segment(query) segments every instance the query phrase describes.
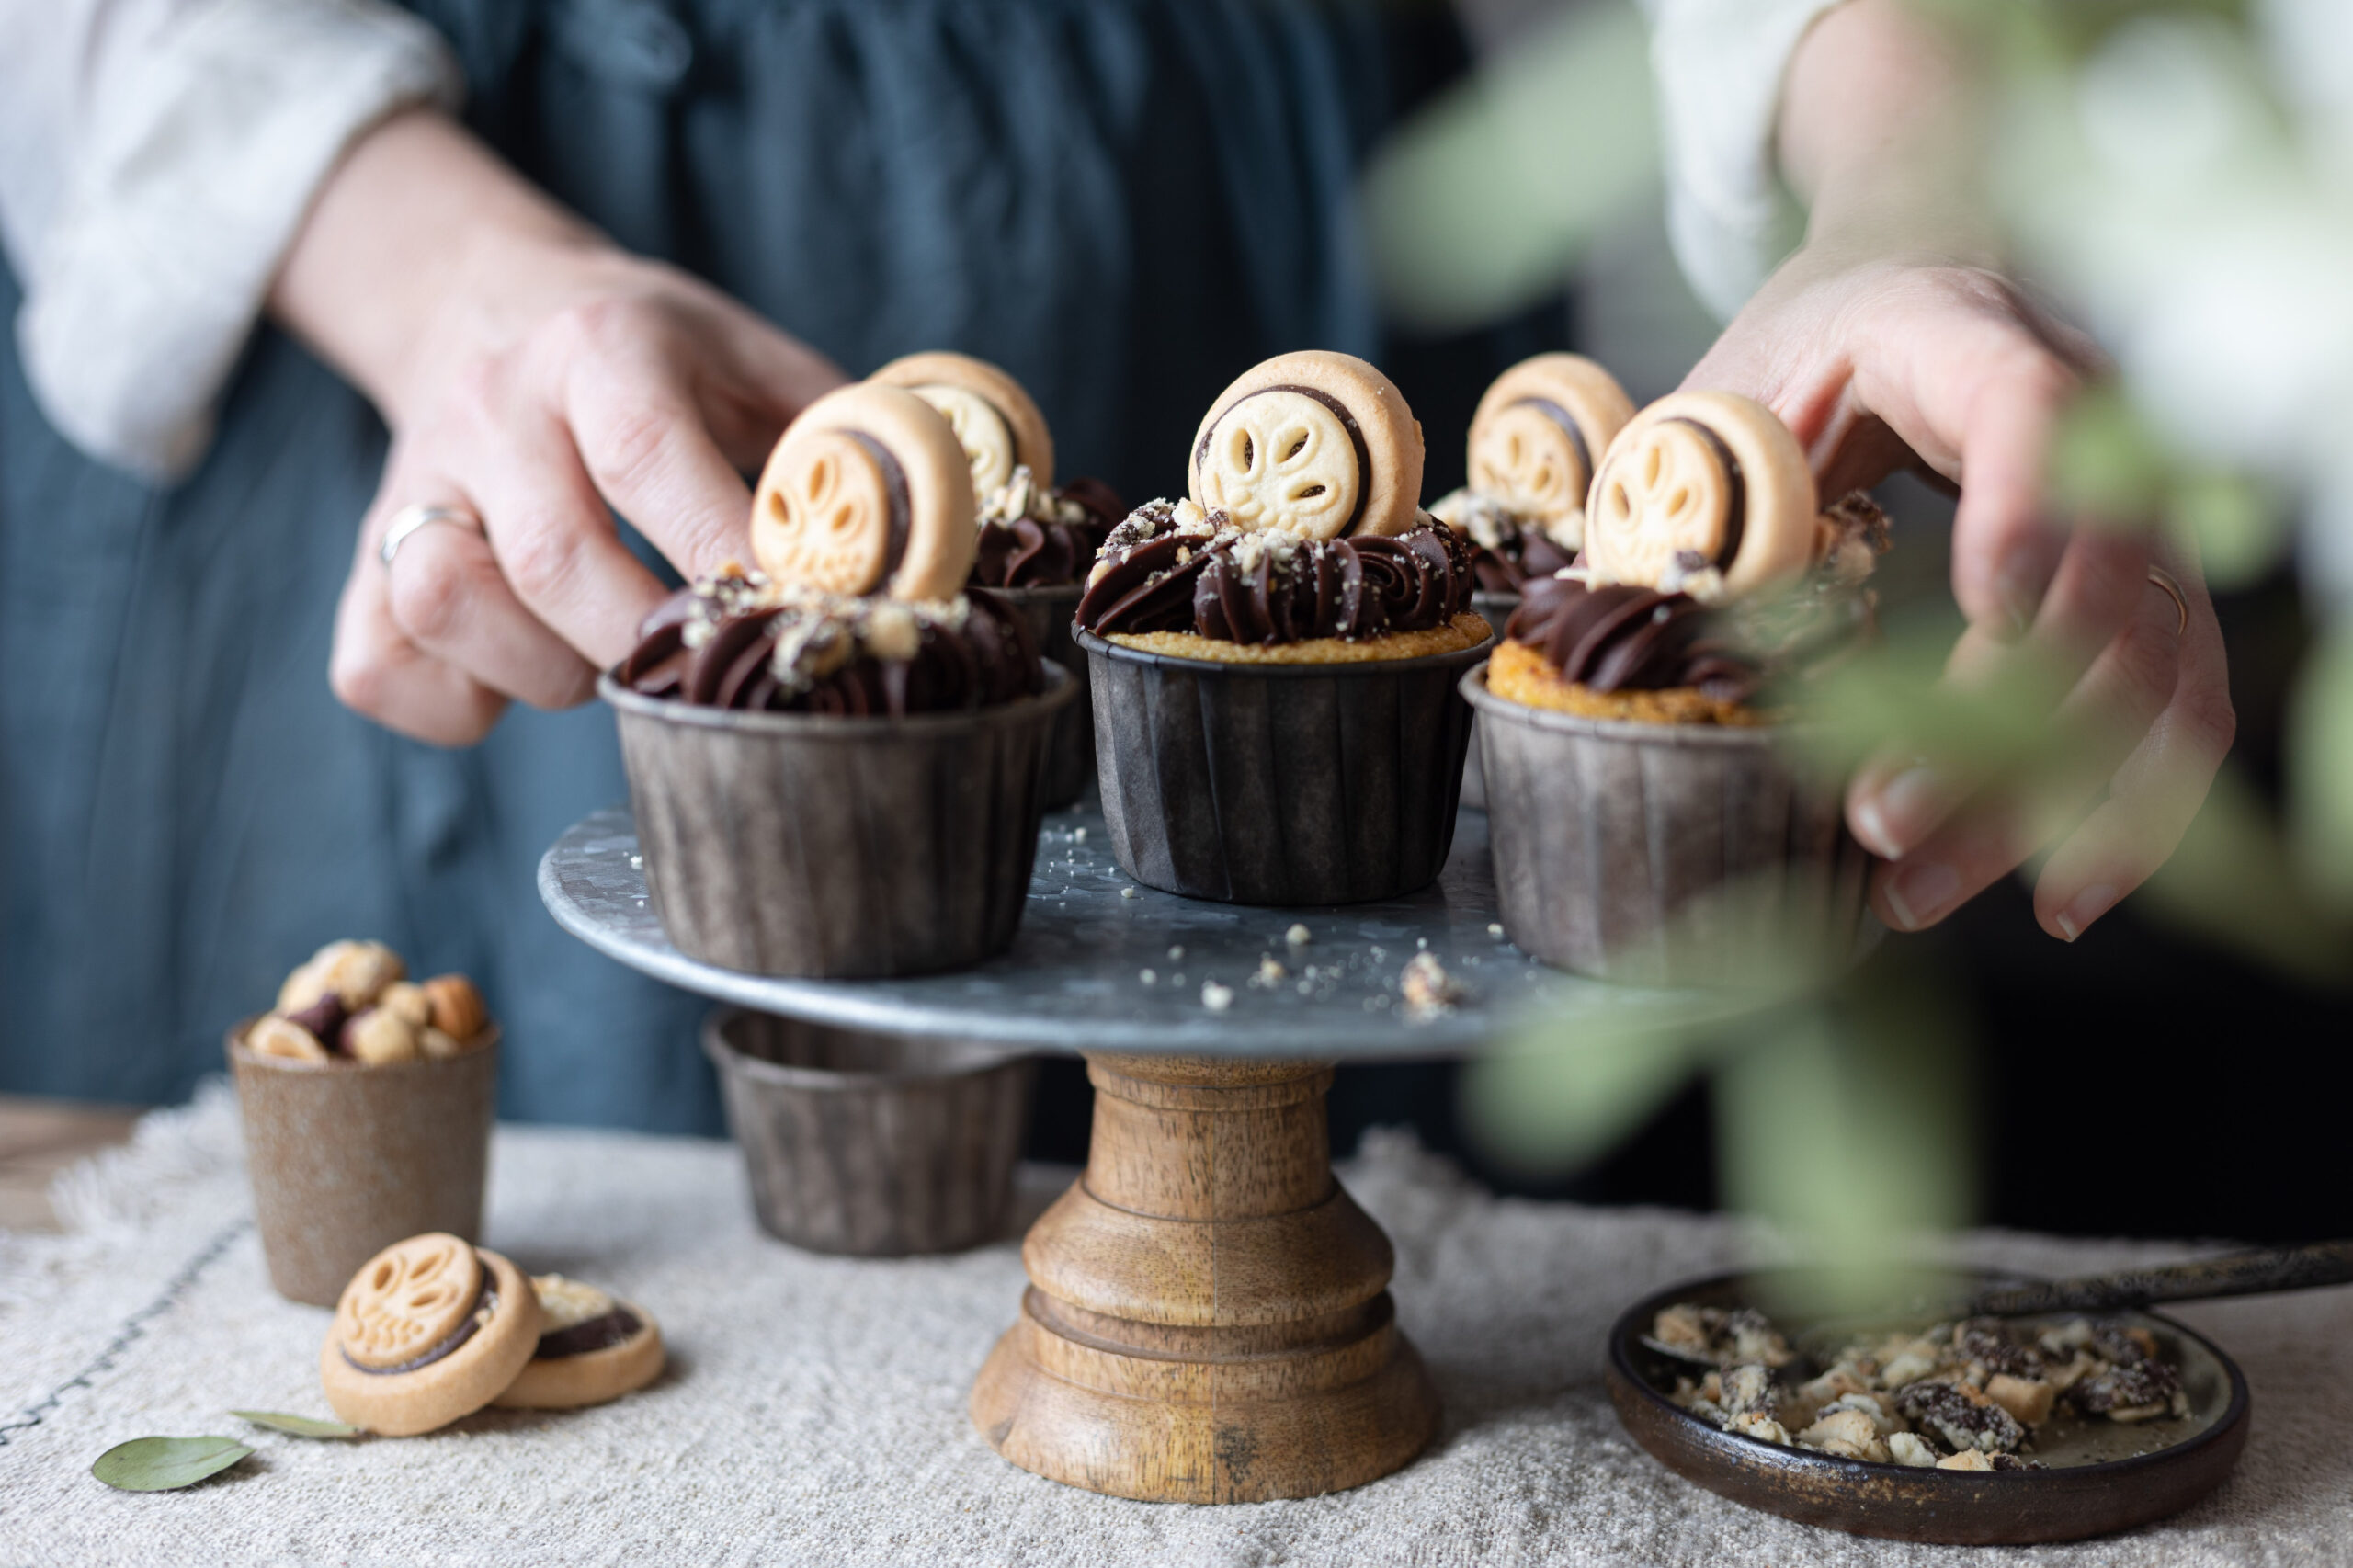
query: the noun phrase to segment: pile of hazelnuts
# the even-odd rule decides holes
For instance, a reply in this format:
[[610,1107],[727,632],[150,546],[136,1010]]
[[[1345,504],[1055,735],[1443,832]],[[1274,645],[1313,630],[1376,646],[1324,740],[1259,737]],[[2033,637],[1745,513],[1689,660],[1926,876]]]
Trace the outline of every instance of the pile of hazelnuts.
[[389,947],[375,941],[340,940],[326,945],[287,977],[273,1009],[249,1028],[244,1044],[256,1054],[313,1062],[343,1061],[371,1066],[459,1056],[487,1042],[492,1032],[486,1007],[476,987],[463,974],[445,974],[417,983],[407,981],[404,961]]

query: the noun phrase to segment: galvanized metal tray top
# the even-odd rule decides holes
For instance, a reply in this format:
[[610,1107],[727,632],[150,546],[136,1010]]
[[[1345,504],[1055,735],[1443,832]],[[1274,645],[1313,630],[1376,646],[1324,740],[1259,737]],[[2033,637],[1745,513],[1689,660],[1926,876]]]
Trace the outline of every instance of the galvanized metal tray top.
[[[1593,982],[1542,967],[1502,937],[1483,812],[1463,812],[1440,880],[1407,898],[1340,907],[1289,910],[1191,901],[1134,884],[1113,861],[1102,816],[1092,800],[1045,818],[1020,932],[1010,952],[972,970],[904,979],[856,981],[777,980],[688,960],[669,943],[651,905],[630,812],[620,807],[591,814],[564,834],[541,859],[539,891],[561,926],[603,953],[658,980],[718,999],[838,1027],[970,1039],[1037,1049],[1285,1058],[1412,1058],[1466,1054],[1493,1043],[1535,1008],[1590,1017],[1655,1006],[1663,994]],[[1424,950],[1434,956],[1461,994],[1442,1009],[1409,1006],[1403,971]]]

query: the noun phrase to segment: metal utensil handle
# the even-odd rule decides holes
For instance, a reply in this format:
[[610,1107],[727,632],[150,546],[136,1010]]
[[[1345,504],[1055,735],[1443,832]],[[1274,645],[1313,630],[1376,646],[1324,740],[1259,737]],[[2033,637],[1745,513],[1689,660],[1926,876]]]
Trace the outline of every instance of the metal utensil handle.
[[2353,1283],[2353,1241],[2333,1241],[2290,1248],[2256,1249],[2179,1265],[1991,1290],[1979,1295],[1972,1306],[1976,1312],[1998,1317],[2062,1311],[2102,1311],[2169,1301],[2279,1292]]

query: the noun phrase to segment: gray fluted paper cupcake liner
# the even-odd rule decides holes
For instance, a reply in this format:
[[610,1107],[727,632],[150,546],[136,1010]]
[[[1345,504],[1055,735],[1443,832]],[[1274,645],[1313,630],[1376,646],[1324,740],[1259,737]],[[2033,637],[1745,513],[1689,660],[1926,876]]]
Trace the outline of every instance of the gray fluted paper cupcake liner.
[[[1461,804],[1484,812],[1487,804],[1479,723],[1475,712],[1464,767]],[[1521,595],[1480,591],[1472,595],[1472,608],[1486,619],[1496,641],[1502,640],[1508,619],[1521,604]]]
[[688,957],[749,972],[789,977],[868,978],[936,971],[974,964],[1008,948],[1017,929],[1033,863],[1051,722],[1077,692],[1068,673],[1048,662],[1044,694],[995,707],[892,720],[721,710],[642,696],[603,677],[598,691],[615,710],[647,882],[666,934]]
[[1233,664],[1166,656],[1127,648],[1082,631],[1076,639],[1092,662],[1097,769],[1115,859],[1138,882],[1185,896],[1245,904],[1324,905],[1379,900],[1412,892],[1436,879],[1450,849],[1471,713],[1455,689],[1460,672],[1484,658],[1485,644],[1452,653],[1364,664]]
[[730,1125],[744,1154],[755,1211],[763,1228],[781,1240],[813,1251],[877,1256],[958,1251],[995,1240],[1006,1228],[1035,1073],[1035,1060],[965,1042],[848,1031],[739,1009],[719,1009],[703,1025],[704,1049],[719,1071]]
[[1484,665],[1461,676],[1461,690],[1482,719],[1491,841],[1504,926],[1513,943],[1545,962],[1599,978],[1645,984],[1711,985],[1754,980],[1757,963],[1847,962],[1881,933],[1863,905],[1871,860],[1844,825],[1843,784],[1803,767],[1774,728],[1662,724],[1591,719],[1514,703],[1487,691]]
[[1070,585],[991,590],[1019,610],[1044,657],[1068,670],[1077,683],[1077,698],[1055,720],[1044,785],[1044,806],[1050,811],[1071,805],[1082,797],[1095,772],[1095,748],[1087,658],[1074,642],[1074,617],[1083,588]]

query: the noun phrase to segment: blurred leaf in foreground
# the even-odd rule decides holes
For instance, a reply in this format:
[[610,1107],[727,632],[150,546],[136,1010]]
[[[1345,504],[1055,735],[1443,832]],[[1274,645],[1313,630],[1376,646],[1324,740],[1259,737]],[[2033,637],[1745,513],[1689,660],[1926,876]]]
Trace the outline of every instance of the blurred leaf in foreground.
[[1659,166],[1647,33],[1639,14],[1622,0],[1576,6],[1442,97],[1404,126],[1374,159],[1360,195],[1381,293],[1393,314],[1433,330],[1460,330],[1511,313],[1557,290],[1591,241],[1655,186]]

